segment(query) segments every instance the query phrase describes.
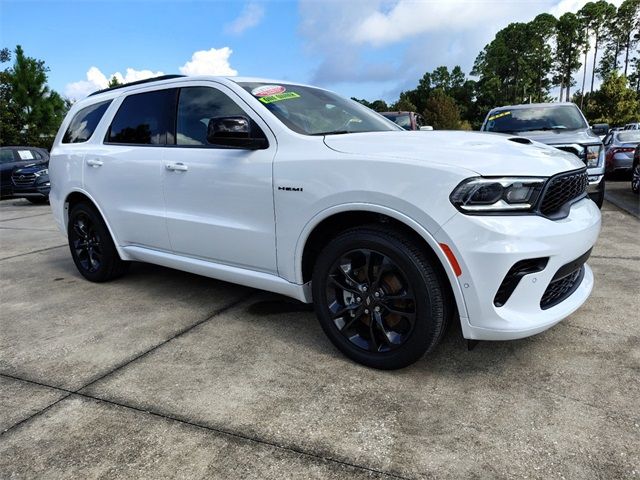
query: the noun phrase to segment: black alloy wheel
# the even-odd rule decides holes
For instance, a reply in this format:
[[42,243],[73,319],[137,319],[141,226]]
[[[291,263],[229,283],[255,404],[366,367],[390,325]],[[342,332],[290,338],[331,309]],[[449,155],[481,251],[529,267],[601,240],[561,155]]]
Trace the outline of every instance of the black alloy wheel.
[[371,225],[351,229],[341,233],[329,242],[317,258],[312,277],[312,287],[315,309],[322,328],[334,345],[352,360],[378,369],[397,369],[410,365],[435,348],[443,334],[452,308],[441,279],[430,258],[416,241],[407,237],[404,233],[384,225]]
[[103,255],[100,236],[96,230],[94,223],[85,212],[79,212],[73,219],[72,227],[73,235],[69,238],[76,257],[83,270],[90,273],[94,273],[100,269],[103,259]]
[[632,192],[637,194],[640,193],[640,163],[636,163],[632,171],[632,175],[631,186]]
[[339,332],[353,345],[370,352],[388,352],[404,344],[413,330],[416,317],[416,308],[414,295],[402,271],[389,257],[380,252],[369,249],[359,249],[347,252],[336,261],[331,268],[326,289],[327,305],[332,320]]
[[116,278],[126,272],[130,264],[121,260],[106,225],[97,210],[89,204],[80,203],[73,207],[69,216],[67,233],[71,254],[75,264],[81,274],[90,281],[103,282]]

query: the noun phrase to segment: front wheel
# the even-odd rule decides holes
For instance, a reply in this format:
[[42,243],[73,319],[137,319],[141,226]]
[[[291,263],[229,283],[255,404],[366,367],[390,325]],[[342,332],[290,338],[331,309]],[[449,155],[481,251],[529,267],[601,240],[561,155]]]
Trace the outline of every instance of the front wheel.
[[367,227],[359,227],[344,232],[331,241],[319,255],[313,272],[312,285],[315,308],[322,328],[334,345],[352,360],[378,369],[398,369],[412,364],[436,346],[444,331],[446,322],[444,288],[431,262],[417,245],[394,229],[374,225]]
[[75,264],[80,273],[87,279],[94,282],[105,282],[122,275],[128,269],[129,263],[121,260],[105,223],[96,209],[87,204],[81,203],[73,207],[69,216],[68,229],[68,238],[71,254]]

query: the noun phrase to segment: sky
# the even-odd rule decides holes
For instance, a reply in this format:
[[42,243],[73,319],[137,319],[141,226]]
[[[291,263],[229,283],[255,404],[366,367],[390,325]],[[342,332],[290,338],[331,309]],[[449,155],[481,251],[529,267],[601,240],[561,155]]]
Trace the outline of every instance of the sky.
[[275,0],[269,1],[107,0],[0,0],[0,46],[13,49],[19,43],[27,55],[43,60],[49,68],[49,86],[74,101],[105,86],[114,74],[120,81],[134,81],[161,74],[202,74],[261,77],[319,85],[350,97],[395,101],[402,90],[414,88],[424,73],[443,64],[451,68],[458,64],[468,74],[477,55],[499,30],[512,22],[532,20],[539,13],[547,12],[558,16],[567,11],[577,12],[588,0]]

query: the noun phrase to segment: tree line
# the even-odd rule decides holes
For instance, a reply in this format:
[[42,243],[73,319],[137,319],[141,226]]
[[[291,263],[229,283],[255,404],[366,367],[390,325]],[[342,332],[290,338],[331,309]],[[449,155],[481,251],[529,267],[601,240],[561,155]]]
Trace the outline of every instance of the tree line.
[[[442,66],[424,74],[414,89],[402,92],[398,100],[390,105],[380,99],[373,102],[354,98],[377,111],[394,110],[408,110],[422,113],[426,120],[436,128],[457,129],[479,128],[486,114],[491,108],[502,105],[554,101],[549,92],[555,87],[559,89],[558,101],[573,101],[581,107],[590,121],[617,124],[638,120],[640,110],[640,0],[626,0],[617,8],[605,0],[587,3],[576,13],[568,12],[557,18],[547,13],[540,14],[528,23],[512,23],[498,32],[477,56],[469,77],[456,65],[450,72],[447,66]],[[572,93],[576,75],[580,80],[580,88]],[[594,90],[595,78],[602,79],[599,90]]]

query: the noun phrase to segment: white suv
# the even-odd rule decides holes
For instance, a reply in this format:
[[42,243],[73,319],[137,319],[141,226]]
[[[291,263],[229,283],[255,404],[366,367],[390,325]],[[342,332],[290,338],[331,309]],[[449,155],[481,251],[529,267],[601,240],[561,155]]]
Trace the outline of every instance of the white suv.
[[593,286],[593,274],[585,262],[601,230],[599,208],[584,194],[588,181],[585,165],[574,155],[524,139],[492,134],[437,131],[429,135],[405,131],[371,110],[326,90],[290,83],[237,78],[171,76],[101,91],[75,104],[62,124],[50,156],[51,204],[58,226],[68,236],[71,254],[80,273],[91,281],[104,282],[122,274],[130,261],[149,262],[282,294],[314,304],[321,325],[332,342],[351,359],[376,368],[391,369],[409,365],[437,345],[449,321],[459,319],[464,337],[471,340],[505,340],[525,337],[548,329],[583,305]]

